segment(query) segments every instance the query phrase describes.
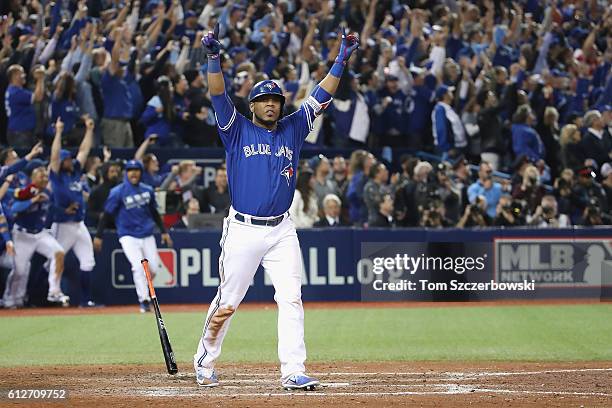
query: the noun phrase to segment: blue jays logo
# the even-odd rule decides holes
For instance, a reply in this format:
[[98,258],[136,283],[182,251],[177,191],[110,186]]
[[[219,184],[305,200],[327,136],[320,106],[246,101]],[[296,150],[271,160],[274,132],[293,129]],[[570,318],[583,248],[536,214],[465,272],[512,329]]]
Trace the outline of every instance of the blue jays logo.
[[294,174],[294,170],[292,166],[292,163],[290,163],[286,166],[285,166],[281,172],[281,175],[285,177],[288,185],[289,187],[291,179],[292,178]]
[[273,83],[268,83],[264,85],[263,84],[263,88],[266,88],[270,90],[271,91],[275,89],[275,84]]

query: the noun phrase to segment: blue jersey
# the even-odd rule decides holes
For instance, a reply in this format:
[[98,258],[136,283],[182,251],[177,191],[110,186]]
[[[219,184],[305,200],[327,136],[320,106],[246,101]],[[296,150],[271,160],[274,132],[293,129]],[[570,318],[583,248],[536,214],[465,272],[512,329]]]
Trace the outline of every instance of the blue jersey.
[[[15,218],[15,223],[17,226],[25,229],[32,233],[36,233],[44,229],[47,224],[47,219],[52,202],[48,200],[41,202],[33,203],[31,199],[21,201],[15,200],[11,210]],[[45,188],[42,192],[51,197],[51,192]]]
[[236,111],[228,96],[225,94],[212,97],[220,136],[225,148],[229,190],[232,206],[239,212],[250,215],[264,217],[280,215],[288,210],[292,202],[296,185],[296,177],[295,172],[298,166],[299,154],[305,138],[312,129],[314,120],[331,101],[331,96],[320,104],[312,95],[301,105],[300,109],[279,121],[275,130],[270,130],[257,126]]
[[104,211],[115,216],[115,222],[119,237],[126,236],[130,236],[138,238],[144,238],[153,235],[155,227],[155,223],[153,219],[153,212],[157,212],[157,205],[153,188],[141,182],[135,186],[128,181],[126,175],[124,182],[114,187],[111,191],[107,199],[104,207]]
[[104,118],[123,119],[129,120],[132,116],[133,108],[132,95],[129,90],[129,82],[127,76],[121,77],[115,75],[111,75],[109,71],[105,70],[102,76],[101,85],[104,103]]
[[[64,171],[58,173],[51,171],[49,176],[53,191],[54,215],[53,217],[55,222],[79,222],[84,220],[85,216],[85,204],[83,196],[83,186],[81,182],[81,175],[82,173],[80,161],[73,159],[73,172],[69,173]],[[75,202],[79,205],[75,214],[66,214],[65,209]]]
[[[55,123],[58,117],[60,117],[64,123],[64,128],[63,135],[67,134],[73,130],[81,115],[81,112],[79,106],[75,101],[68,99],[60,99],[53,98],[53,99],[50,105],[50,116],[49,122],[53,124]],[[49,125],[47,131],[49,135],[54,135],[55,129],[53,125]]]
[[8,120],[8,131],[18,131],[22,132],[27,131],[34,131],[36,124],[36,119],[35,112],[32,101],[33,95],[29,90],[11,85],[9,85],[5,93],[5,107]]

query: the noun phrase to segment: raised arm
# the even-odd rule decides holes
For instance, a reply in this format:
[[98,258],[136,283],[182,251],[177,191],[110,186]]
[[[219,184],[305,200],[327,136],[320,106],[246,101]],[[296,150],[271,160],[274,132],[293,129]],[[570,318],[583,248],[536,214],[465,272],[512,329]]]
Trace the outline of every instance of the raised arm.
[[221,73],[220,56],[221,45],[218,39],[219,37],[219,24],[217,23],[214,28],[214,32],[210,32],[202,38],[202,44],[208,58],[208,70],[207,77],[211,96],[217,96],[225,94],[225,86],[222,71]]
[[84,166],[93,144],[94,130],[95,125],[93,119],[88,117],[85,121],[86,129],[85,134],[83,140],[80,145],[79,150],[76,157],[77,161],[81,164],[81,168],[84,168]]
[[209,89],[218,127],[221,132],[227,132],[235,121],[237,112],[231,100],[225,91],[224,77],[221,71],[220,56],[221,45],[218,39],[219,33],[219,24],[217,23],[214,28],[214,32],[208,32],[202,39],[202,45],[204,50],[207,54],[208,65],[207,74]]
[[[341,78],[344,69],[351,55],[359,46],[359,37],[355,34],[347,34],[345,29],[343,27],[341,35],[341,41],[340,48],[333,65],[329,72],[323,80],[319,83],[320,88],[326,92],[331,96],[335,94]],[[318,97],[315,93],[318,90],[316,86],[313,92],[313,96]]]
[[61,142],[61,138],[64,126],[63,122],[62,122],[60,117],[58,117],[55,124],[55,136],[53,140],[51,148],[50,161],[49,165],[52,172],[59,173],[60,168],[61,164],[60,158]]

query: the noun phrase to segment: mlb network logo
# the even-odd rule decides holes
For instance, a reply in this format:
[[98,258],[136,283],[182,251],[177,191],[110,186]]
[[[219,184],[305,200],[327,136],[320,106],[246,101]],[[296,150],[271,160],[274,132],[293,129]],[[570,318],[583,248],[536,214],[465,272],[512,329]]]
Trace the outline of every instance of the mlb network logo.
[[534,281],[540,287],[561,287],[565,286],[574,287],[578,286],[591,287],[609,286],[612,282],[612,240],[604,238],[543,238],[511,238],[495,239],[495,279],[499,282],[518,282],[523,280]]
[[[168,288],[177,286],[177,255],[174,249],[167,248],[157,249],[162,264],[161,269],[153,279],[153,283],[156,288]],[[125,256],[122,249],[114,249],[111,255],[111,262],[112,284],[114,288],[123,289],[133,288],[135,287],[130,263]]]

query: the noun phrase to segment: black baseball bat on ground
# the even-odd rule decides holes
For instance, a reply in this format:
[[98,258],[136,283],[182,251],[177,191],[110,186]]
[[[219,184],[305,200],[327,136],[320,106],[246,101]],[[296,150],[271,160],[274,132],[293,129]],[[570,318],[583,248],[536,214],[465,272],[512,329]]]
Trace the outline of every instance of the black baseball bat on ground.
[[163,353],[167,370],[169,374],[176,374],[178,370],[175,358],[169,339],[165,325],[163,320],[153,284],[149,267],[148,259],[143,259],[141,262],[145,273],[149,288],[151,300],[153,305]]

